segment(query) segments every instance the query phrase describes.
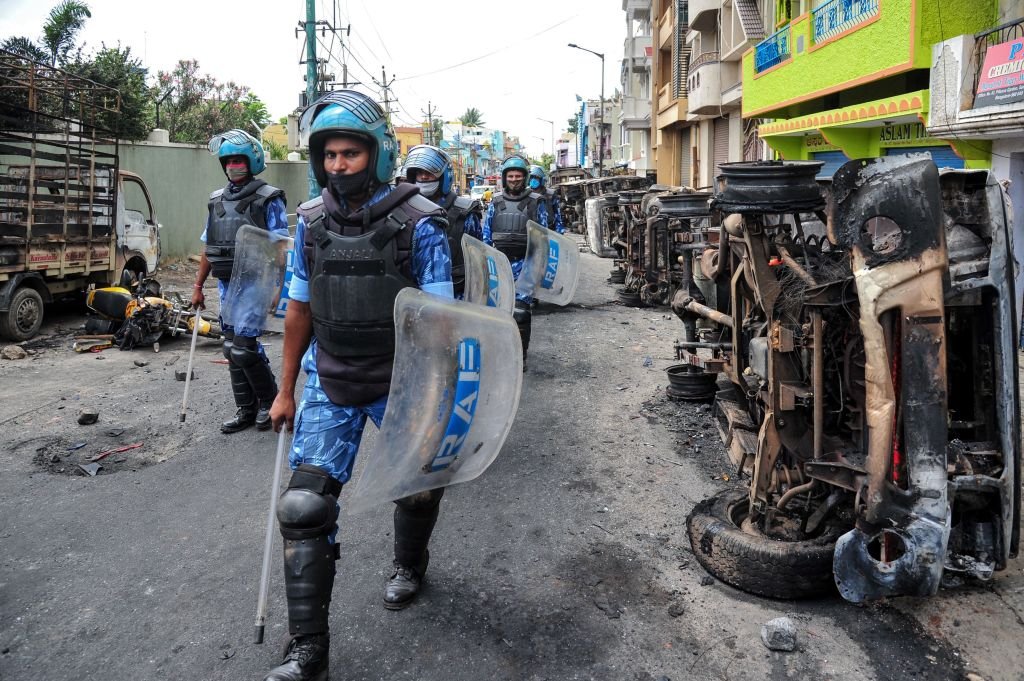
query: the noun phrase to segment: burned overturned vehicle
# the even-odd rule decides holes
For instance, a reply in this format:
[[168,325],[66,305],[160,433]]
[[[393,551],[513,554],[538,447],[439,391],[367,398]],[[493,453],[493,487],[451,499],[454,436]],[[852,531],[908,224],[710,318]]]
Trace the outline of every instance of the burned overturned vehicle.
[[698,504],[686,521],[690,540],[699,562],[719,579],[748,592],[778,598],[802,598],[837,591],[847,600],[859,602],[897,595],[928,595],[965,579],[988,579],[1018,553],[1020,514],[1020,430],[1011,239],[1004,192],[988,171],[939,170],[927,156],[850,161],[837,172],[827,192],[814,181],[818,162],[726,163],[712,206],[723,215],[718,239],[700,238],[709,248],[693,255],[715,286],[684,286],[675,295],[672,308],[684,321],[683,357],[689,364],[722,374],[715,412],[734,465],[750,474],[749,489],[728,489]]

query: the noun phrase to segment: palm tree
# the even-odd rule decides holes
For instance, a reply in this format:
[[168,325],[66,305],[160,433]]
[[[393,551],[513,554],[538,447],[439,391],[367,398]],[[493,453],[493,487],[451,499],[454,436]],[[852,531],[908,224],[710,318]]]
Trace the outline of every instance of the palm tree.
[[461,124],[466,127],[482,127],[486,124],[482,119],[482,114],[477,108],[473,107],[467,109],[463,115],[459,119]]
[[0,49],[8,51],[30,60],[38,62],[43,62],[47,61],[49,57],[44,49],[41,48],[30,39],[22,36],[6,38],[0,46]]
[[91,18],[91,13],[87,4],[78,0],[62,0],[62,2],[52,9],[43,27],[43,45],[49,53],[51,66],[55,66],[59,60],[63,62],[67,55],[74,45],[77,35],[83,26],[87,18]]

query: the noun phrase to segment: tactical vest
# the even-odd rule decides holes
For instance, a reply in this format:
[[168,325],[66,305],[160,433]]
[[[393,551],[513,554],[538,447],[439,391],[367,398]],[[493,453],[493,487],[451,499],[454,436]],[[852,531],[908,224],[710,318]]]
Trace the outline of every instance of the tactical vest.
[[233,262],[236,234],[240,227],[247,224],[263,229],[267,229],[265,208],[268,202],[279,197],[285,201],[285,195],[283,191],[268,184],[261,180],[253,179],[237,192],[232,193],[226,188],[218,189],[211,194],[208,205],[209,217],[205,252],[215,278],[225,281],[230,280]]
[[482,204],[477,200],[455,195],[453,191],[440,202],[447,212],[448,226],[446,232],[452,259],[452,277],[455,295],[459,296],[464,292],[465,278],[465,272],[464,257],[461,242],[465,229],[466,218],[471,214],[475,213],[479,216],[482,212]]
[[527,224],[529,220],[538,221],[538,207],[540,200],[540,195],[534,192],[529,192],[519,199],[511,199],[503,193],[493,198],[494,212],[491,223],[492,239],[495,247],[506,255],[510,261],[522,260],[525,256],[528,237]]
[[345,216],[327,207],[323,196],[303,204],[298,209],[306,224],[303,250],[309,276],[309,303],[314,333],[318,343],[317,368],[322,386],[333,403],[344,405],[358,405],[370,402],[388,393],[395,349],[394,301],[403,287],[416,286],[411,267],[413,235],[417,223],[424,217],[433,217],[442,227],[446,226],[443,209],[421,196],[414,185],[403,183],[378,203]]

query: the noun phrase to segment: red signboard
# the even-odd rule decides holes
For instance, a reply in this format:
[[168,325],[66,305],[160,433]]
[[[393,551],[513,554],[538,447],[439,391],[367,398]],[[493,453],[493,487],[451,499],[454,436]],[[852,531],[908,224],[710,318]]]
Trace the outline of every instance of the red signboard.
[[980,76],[974,104],[974,108],[1001,105],[1024,101],[1024,39],[1018,39],[988,47]]

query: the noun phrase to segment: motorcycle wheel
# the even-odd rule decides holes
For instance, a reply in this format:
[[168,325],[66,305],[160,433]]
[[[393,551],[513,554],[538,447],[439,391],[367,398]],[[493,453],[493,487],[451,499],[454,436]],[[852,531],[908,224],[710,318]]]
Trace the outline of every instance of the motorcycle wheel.
[[804,599],[835,593],[836,589],[832,573],[834,546],[843,529],[829,524],[819,537],[800,541],[784,541],[740,529],[749,512],[748,491],[744,488],[728,489],[700,502],[687,517],[687,530],[694,554],[700,564],[716,578],[741,590],[757,595],[781,599]]

